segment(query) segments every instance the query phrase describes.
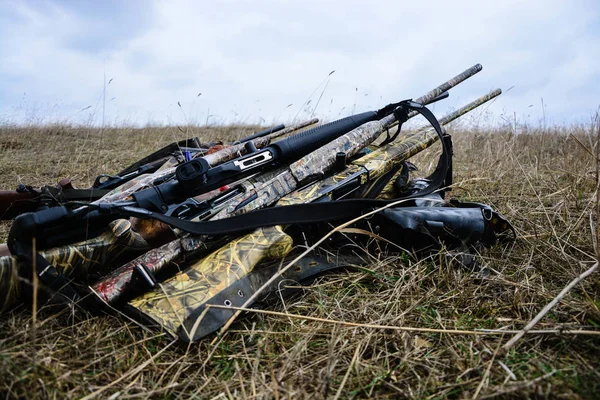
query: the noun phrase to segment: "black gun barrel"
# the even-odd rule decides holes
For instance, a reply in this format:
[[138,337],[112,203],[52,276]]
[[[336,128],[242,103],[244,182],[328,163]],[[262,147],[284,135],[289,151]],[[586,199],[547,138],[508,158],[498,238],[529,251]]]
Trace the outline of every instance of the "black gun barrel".
[[376,120],[378,116],[376,112],[371,111],[347,117],[315,128],[313,128],[287,138],[282,139],[271,144],[267,149],[276,149],[278,156],[281,160],[286,160],[300,157],[328,143],[342,135],[368,122]]

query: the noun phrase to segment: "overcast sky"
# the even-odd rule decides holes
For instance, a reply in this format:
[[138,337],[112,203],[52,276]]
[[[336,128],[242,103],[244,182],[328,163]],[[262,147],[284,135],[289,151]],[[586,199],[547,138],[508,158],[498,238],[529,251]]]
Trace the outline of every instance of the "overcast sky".
[[483,71],[451,92],[451,98],[434,107],[439,115],[500,86],[506,93],[488,109],[483,119],[489,123],[510,117],[537,126],[543,117],[542,97],[547,123],[587,122],[600,104],[600,1],[480,1],[296,1],[274,0],[234,1],[0,1],[0,123],[45,122],[102,123],[103,108],[107,124],[188,123],[274,123],[313,115],[330,120],[356,112],[375,109],[391,102],[416,97],[477,62],[483,64]]

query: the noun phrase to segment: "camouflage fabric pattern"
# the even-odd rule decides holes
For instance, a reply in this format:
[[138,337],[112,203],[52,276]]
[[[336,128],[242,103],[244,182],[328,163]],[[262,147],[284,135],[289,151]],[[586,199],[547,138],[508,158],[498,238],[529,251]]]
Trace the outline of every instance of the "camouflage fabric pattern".
[[61,273],[71,278],[84,279],[91,275],[103,275],[115,266],[111,262],[127,251],[141,251],[149,249],[147,243],[131,229],[131,225],[129,221],[122,219],[110,222],[108,230],[96,238],[66,246],[41,252],[42,256]]
[[[148,249],[146,242],[133,231],[129,221],[122,219],[111,222],[107,231],[95,238],[70,245],[39,252],[57,271],[70,278],[85,282],[91,277],[104,275],[114,267],[113,262],[126,251],[143,251]],[[12,256],[0,257],[0,308],[4,309],[14,302],[19,293],[18,262],[16,257]]]
[[[97,237],[70,245],[39,252],[57,271],[71,278],[78,279],[84,279],[91,275],[103,274],[112,267],[111,262],[128,250],[141,251],[149,249],[147,243],[131,229],[131,225],[129,221],[122,219],[113,221],[109,225],[109,229]],[[14,265],[17,257],[11,256],[0,257],[0,268]]]
[[159,274],[165,267],[180,265],[202,256],[213,250],[223,244],[222,240],[220,241],[211,240],[206,236],[195,236],[189,235],[180,238],[148,251],[113,271],[90,287],[92,293],[96,295],[102,300],[114,306],[126,296],[132,297],[131,294],[137,292],[140,288],[131,286],[136,284],[132,279],[134,269],[138,266],[143,265],[148,271],[154,275]]
[[396,179],[403,173],[403,167],[401,166],[399,170],[394,174],[381,191],[377,197],[379,199],[386,200],[390,200],[398,197],[398,194],[396,193],[395,184]]
[[171,335],[176,336],[178,328],[193,310],[253,270],[258,263],[266,259],[281,259],[291,251],[292,245],[292,238],[284,233],[280,227],[260,228],[252,233],[230,242],[216,251],[192,265],[146,294],[130,302],[129,305],[161,325]]
[[349,165],[344,171],[337,173],[326,178],[317,181],[299,190],[293,192],[283,197],[277,202],[276,206],[285,206],[312,202],[325,196],[331,200],[335,189],[341,185],[356,179],[361,185],[366,183],[368,179],[368,175],[365,169],[356,165]]

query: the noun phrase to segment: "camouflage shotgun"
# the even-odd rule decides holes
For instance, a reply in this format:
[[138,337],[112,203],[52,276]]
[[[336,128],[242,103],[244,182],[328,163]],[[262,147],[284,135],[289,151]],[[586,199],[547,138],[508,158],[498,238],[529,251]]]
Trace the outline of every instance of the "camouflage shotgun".
[[[148,252],[118,269],[92,287],[93,291],[104,301],[111,304],[117,303],[130,289],[134,272],[138,275],[148,277],[145,282],[152,287],[152,275],[157,274],[164,268],[173,264],[181,264],[184,260],[199,256],[196,252],[201,250],[208,237],[204,236],[186,235],[181,238]],[[386,118],[384,122],[371,122],[356,129],[324,146],[325,152],[318,150],[322,163],[310,162],[305,157],[294,163],[300,166],[305,176],[317,177],[326,172],[333,163],[332,158],[326,158],[326,154],[335,154],[342,150],[354,153],[376,139],[382,131],[396,121],[393,117]],[[440,95],[481,70],[481,65],[476,65],[432,90],[416,100],[426,103],[430,102]],[[273,201],[291,192],[295,186],[273,185],[274,180],[267,178],[259,188]],[[239,199],[234,199],[228,204],[223,204],[222,207],[234,208],[242,204]],[[257,193],[258,189],[247,191],[245,197],[252,198]],[[227,215],[223,211],[214,219],[222,218]],[[243,212],[252,210],[248,207],[243,207]],[[354,144],[356,150],[351,149],[349,143]],[[454,118],[458,118],[461,114],[456,113]],[[362,142],[356,139],[362,137]],[[447,118],[446,123],[452,120]],[[314,169],[309,171],[306,167]],[[306,157],[313,158],[310,154]]]
[[[259,263],[274,257],[281,258],[291,251],[292,238],[283,231],[281,225],[260,229],[234,240],[160,284],[160,288],[156,288],[129,302],[126,308],[128,313],[150,324],[158,325],[172,335],[186,341],[197,340],[218,329],[235,312],[221,309],[206,309],[206,303],[239,306],[259,287],[266,281],[269,274],[262,270],[254,270]],[[401,166],[403,161],[432,145],[439,138],[430,128],[408,136],[396,143],[391,143],[353,161],[345,169],[281,198],[275,207],[334,199],[341,193],[347,194],[348,185],[354,190],[358,185],[365,190],[355,192],[360,196],[373,195],[372,189],[384,177]],[[302,279],[335,267],[337,263],[333,263],[312,259],[310,265],[305,262],[295,266],[277,282],[287,279]],[[441,119],[442,124],[447,124],[499,95],[501,91],[495,90]],[[181,252],[180,245],[163,248],[163,258],[151,260],[144,256],[135,261],[146,270],[164,266],[167,258]],[[106,294],[107,287],[103,285],[104,280],[92,288],[98,294]],[[478,209],[465,210],[469,217],[483,219]],[[104,297],[107,302],[116,300],[113,292]],[[261,243],[257,248],[254,243]]]
[[[407,136],[400,141],[383,146],[364,156],[354,161],[344,170],[306,186],[282,198],[277,202],[277,206],[296,204],[300,202],[333,201],[340,199],[355,191],[360,187],[364,193],[363,197],[368,196],[378,184],[380,180],[385,178],[390,171],[395,171],[394,178],[401,172],[395,170],[404,168],[402,163],[430,146],[437,141],[438,137],[432,129],[421,129],[413,134]],[[441,125],[446,125],[498,96],[502,93],[500,89],[496,89],[449,114],[439,120]],[[392,189],[387,183],[381,191],[384,195]],[[393,177],[388,180],[393,183]]]

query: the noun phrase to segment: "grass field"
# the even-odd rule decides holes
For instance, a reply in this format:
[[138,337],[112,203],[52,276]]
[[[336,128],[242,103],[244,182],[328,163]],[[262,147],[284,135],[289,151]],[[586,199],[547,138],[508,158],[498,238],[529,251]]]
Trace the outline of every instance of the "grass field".
[[[549,130],[531,130],[515,135],[508,131],[452,130],[455,150],[455,186],[452,197],[491,204],[514,224],[520,237],[516,242],[484,251],[480,260],[492,273],[485,275],[446,263],[441,255],[417,262],[378,254],[363,269],[325,276],[305,289],[303,295],[272,305],[269,310],[314,318],[310,320],[255,312],[237,321],[222,340],[213,345],[210,338],[188,347],[175,344],[158,332],[150,332],[118,316],[83,317],[54,316],[40,312],[35,321],[24,306],[0,317],[0,391],[8,398],[217,398],[496,398],[593,398],[600,393],[600,335],[568,333],[574,330],[600,331],[600,279],[597,271],[570,290],[535,326],[536,333],[527,334],[507,351],[502,347],[571,281],[595,263],[595,229],[597,222],[597,168],[594,157],[592,128],[561,128]],[[70,177],[78,187],[88,187],[99,172],[114,172],[165,144],[191,136],[228,141],[252,132],[251,127],[208,128],[81,129],[58,127],[0,128],[0,189],[14,189],[19,182],[35,185],[54,184],[62,177]],[[502,329],[507,333],[480,335],[478,329]],[[412,332],[384,328],[380,325],[419,328]],[[417,165],[428,165],[433,157],[425,155],[416,159]],[[5,223],[0,226],[0,241],[5,241],[9,225]],[[363,324],[359,326],[334,325],[331,320]],[[459,335],[451,330],[470,331]]]

